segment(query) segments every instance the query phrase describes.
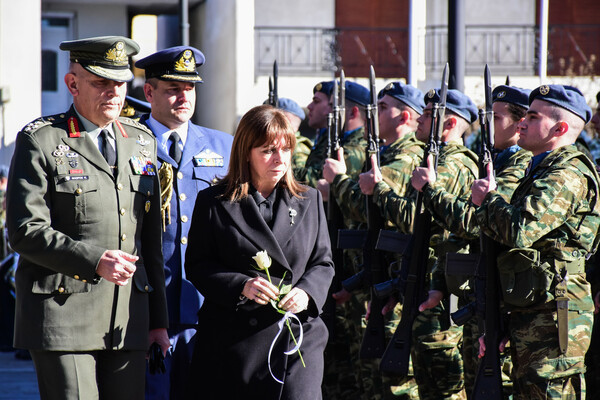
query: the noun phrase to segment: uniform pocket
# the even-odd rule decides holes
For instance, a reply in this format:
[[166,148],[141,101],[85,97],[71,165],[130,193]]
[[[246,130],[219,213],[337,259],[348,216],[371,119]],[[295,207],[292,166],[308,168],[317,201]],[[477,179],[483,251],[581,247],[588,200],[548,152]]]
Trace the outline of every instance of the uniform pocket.
[[153,287],[149,283],[146,271],[144,266],[140,266],[138,265],[134,274],[133,279],[133,283],[136,289],[140,292],[149,293],[154,291]]
[[81,281],[62,274],[51,274],[35,280],[33,282],[32,289],[32,293],[37,294],[67,295],[77,293],[85,293],[91,291],[91,284],[86,282]]
[[550,289],[554,276],[553,267],[545,262],[540,264],[539,255],[539,251],[532,249],[523,249],[515,248],[507,251],[498,257],[498,268],[501,287],[504,301],[508,304],[518,307],[527,307],[538,303],[546,298],[546,292]]
[[[73,224],[79,224],[93,223],[100,221],[103,215],[103,209],[98,188],[99,186],[97,175],[76,176],[70,175],[58,175],[54,177],[57,196],[57,201],[61,209],[67,209],[69,208],[73,210]],[[60,223],[69,223],[64,220]]]
[[159,204],[153,205],[150,200],[154,193],[154,180],[155,176],[141,175],[130,175],[130,187],[132,194],[132,208],[131,217],[133,222],[135,222],[146,212],[148,212],[151,206],[161,207]]

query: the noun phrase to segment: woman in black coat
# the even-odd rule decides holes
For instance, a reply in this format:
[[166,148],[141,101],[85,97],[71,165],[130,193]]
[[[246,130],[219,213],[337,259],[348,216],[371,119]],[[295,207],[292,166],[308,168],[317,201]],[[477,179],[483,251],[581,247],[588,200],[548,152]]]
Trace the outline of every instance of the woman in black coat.
[[[193,399],[320,399],[323,370],[323,353],[328,337],[327,329],[319,316],[334,273],[328,234],[321,196],[318,191],[301,185],[294,180],[290,166],[292,151],[295,146],[295,135],[285,115],[271,106],[258,106],[244,115],[235,134],[228,173],[218,184],[199,193],[194,210],[185,265],[187,277],[206,298],[199,314],[200,326],[197,333],[190,384]],[[294,337],[273,304],[277,304],[280,309],[295,314],[302,324],[303,340],[300,349],[304,368],[298,352],[286,356],[300,337],[300,327],[294,318],[288,320]],[[273,262],[267,271],[256,269],[257,263],[252,257],[265,250]],[[291,285],[289,293],[280,295],[278,286]]]

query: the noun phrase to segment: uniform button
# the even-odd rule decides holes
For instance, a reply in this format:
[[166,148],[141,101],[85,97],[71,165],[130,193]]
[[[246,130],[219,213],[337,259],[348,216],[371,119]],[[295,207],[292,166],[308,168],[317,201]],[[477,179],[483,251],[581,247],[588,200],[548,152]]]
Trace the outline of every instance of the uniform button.
[[181,239],[181,243],[184,245],[185,245],[189,242],[188,241],[187,237],[182,237]]
[[125,215],[126,211],[124,208],[121,208],[120,211],[120,215],[123,215],[121,216]]
[[149,291],[149,287],[150,286],[146,285],[145,284],[144,289],[147,293]]
[[87,280],[85,279],[82,280],[83,283],[87,283]]
[[79,280],[80,278],[80,276],[78,275],[74,275],[74,279]]
[[575,257],[579,257],[580,254],[578,250],[576,248],[574,251],[573,249],[572,255]]
[[181,221],[184,223],[188,221],[188,217],[185,215],[184,214],[181,218]]
[[258,325],[258,320],[255,318],[250,318],[248,322],[250,326],[254,327]]
[[58,288],[58,292],[60,293],[64,293],[65,290],[64,287],[63,288],[62,286]]
[[117,189],[120,190],[124,189],[123,188],[123,187],[122,183],[118,183],[117,185]]
[[181,193],[179,196],[179,197],[181,201],[185,201],[187,198],[186,194],[185,193]]
[[122,234],[121,236],[121,240],[124,241],[125,241],[127,237],[126,234]]
[[179,179],[183,179],[183,174],[180,170],[177,174],[177,178]]
[[81,195],[83,191],[82,190],[81,188],[77,188],[75,191],[75,195]]

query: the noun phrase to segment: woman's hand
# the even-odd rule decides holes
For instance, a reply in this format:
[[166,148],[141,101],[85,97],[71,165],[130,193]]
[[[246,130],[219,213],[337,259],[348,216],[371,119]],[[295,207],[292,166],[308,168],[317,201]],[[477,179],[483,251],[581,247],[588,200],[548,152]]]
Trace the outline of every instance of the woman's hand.
[[259,304],[265,305],[271,300],[277,300],[279,295],[279,291],[276,286],[272,285],[269,281],[261,277],[256,277],[248,280],[245,284],[243,290],[241,294],[250,300],[254,301]]
[[290,292],[279,302],[278,307],[283,310],[291,312],[295,314],[303,311],[308,308],[309,300],[310,299],[307,293],[303,290],[299,288],[295,287],[290,290]]

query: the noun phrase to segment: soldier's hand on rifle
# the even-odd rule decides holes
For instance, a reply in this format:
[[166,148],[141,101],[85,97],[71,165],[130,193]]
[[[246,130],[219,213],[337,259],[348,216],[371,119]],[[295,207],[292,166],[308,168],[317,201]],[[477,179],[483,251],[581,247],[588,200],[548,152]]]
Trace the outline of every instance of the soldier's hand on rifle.
[[342,174],[346,174],[347,170],[345,162],[343,155],[343,148],[339,147],[337,155],[337,159],[330,158],[326,159],[324,164],[323,171],[323,176],[326,181],[331,184],[337,175]]
[[329,197],[329,183],[324,179],[319,179],[317,182],[317,189],[321,194],[325,202]]
[[433,163],[434,163],[432,155],[428,155],[427,162],[427,167],[418,167],[414,170],[412,175],[411,182],[412,186],[420,192],[426,184],[430,184],[436,181],[436,172]]
[[422,312],[428,309],[434,308],[435,307],[440,304],[440,303],[443,298],[443,292],[436,290],[430,290],[428,293],[428,297],[426,301],[419,305],[419,312]]
[[337,292],[332,294],[332,296],[335,300],[337,305],[341,305],[349,301],[352,296],[352,293],[351,293],[346,290],[342,288],[341,290]]
[[382,175],[377,163],[377,156],[373,154],[371,157],[371,164],[373,167],[368,171],[359,175],[359,185],[363,194],[368,195],[373,195],[375,186],[378,182],[382,181]]
[[[478,340],[479,342],[479,349],[478,358],[483,358],[485,354],[486,349],[485,340],[485,335],[481,335]],[[500,342],[499,345],[499,350],[501,353],[504,352],[506,346],[509,340],[509,338],[507,337],[503,337]]]
[[398,300],[395,296],[391,296],[383,307],[381,313],[382,311],[382,315],[385,315],[391,311],[395,308],[396,304],[398,304]]
[[483,202],[487,194],[492,191],[496,189],[497,186],[496,183],[493,170],[493,166],[491,163],[486,166],[488,176],[485,178],[475,180],[472,186],[472,201],[475,205],[480,206]]

